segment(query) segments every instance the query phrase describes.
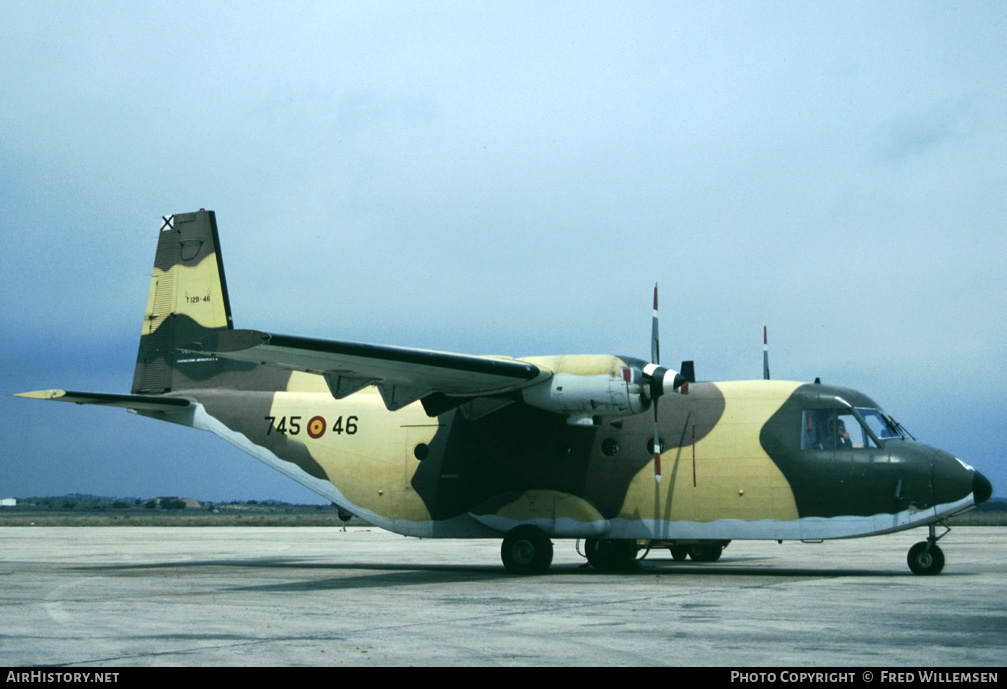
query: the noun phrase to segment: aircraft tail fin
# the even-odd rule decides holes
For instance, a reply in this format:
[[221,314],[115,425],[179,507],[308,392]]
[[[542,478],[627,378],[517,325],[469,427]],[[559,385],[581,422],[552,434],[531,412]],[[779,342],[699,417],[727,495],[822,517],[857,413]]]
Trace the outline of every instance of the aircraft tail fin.
[[234,367],[232,363],[180,352],[178,347],[216,332],[233,328],[228,295],[219,246],[215,214],[211,211],[201,210],[195,213],[179,214],[165,218],[159,236],[132,388],[132,394],[162,394],[174,390],[205,386],[209,379]]

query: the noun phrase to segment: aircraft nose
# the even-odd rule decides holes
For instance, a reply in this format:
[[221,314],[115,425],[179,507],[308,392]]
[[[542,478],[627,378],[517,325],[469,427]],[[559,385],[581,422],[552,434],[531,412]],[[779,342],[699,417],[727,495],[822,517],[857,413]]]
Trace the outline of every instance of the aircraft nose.
[[989,480],[979,472],[975,471],[973,476],[972,485],[973,496],[975,505],[981,504],[987,501],[992,495],[992,486]]

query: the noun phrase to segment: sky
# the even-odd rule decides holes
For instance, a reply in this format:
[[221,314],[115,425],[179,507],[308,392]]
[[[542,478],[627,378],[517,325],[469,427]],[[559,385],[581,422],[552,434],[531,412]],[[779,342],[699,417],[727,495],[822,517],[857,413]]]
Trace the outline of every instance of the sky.
[[652,284],[660,283],[662,364],[695,359],[698,379],[726,380],[762,377],[762,325],[769,326],[772,377],[844,385],[869,394],[922,441],[953,453],[989,476],[996,496],[1007,496],[1004,315],[1007,311],[1007,7],[1001,2],[177,2],[0,2],[0,230],[7,239],[0,255],[0,412],[6,421],[0,453],[0,498],[81,493],[125,497],[177,495],[205,500],[262,499],[321,503],[321,498],[212,435],[105,408],[45,403],[11,397],[14,392],[49,388],[129,392],[161,216],[207,208],[216,211],[235,326],[299,335],[478,354],[610,353],[648,358]]

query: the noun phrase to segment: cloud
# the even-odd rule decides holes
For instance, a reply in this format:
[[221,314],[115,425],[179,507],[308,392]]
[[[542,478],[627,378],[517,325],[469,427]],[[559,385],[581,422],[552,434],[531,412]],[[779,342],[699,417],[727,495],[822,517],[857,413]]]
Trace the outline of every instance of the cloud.
[[892,118],[883,128],[881,149],[882,157],[896,163],[902,163],[926,154],[952,141],[968,135],[969,123],[974,114],[974,101],[969,95],[956,98],[943,100],[923,109],[900,114]]

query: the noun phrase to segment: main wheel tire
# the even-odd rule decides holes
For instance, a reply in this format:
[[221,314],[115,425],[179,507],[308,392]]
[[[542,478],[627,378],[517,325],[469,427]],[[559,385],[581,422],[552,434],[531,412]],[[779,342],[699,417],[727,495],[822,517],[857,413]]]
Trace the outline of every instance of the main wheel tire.
[[553,544],[546,534],[539,528],[531,526],[520,526],[509,532],[503,540],[501,548],[501,557],[506,570],[511,574],[524,575],[540,574],[548,570],[553,558]]
[[936,544],[930,545],[928,551],[928,543],[925,541],[916,544],[909,550],[907,558],[908,566],[914,574],[921,575],[938,575],[942,570],[945,563],[945,558],[943,552]]
[[689,547],[689,555],[691,559],[697,562],[715,562],[720,559],[723,551],[723,546],[716,544],[697,544]]
[[687,560],[689,556],[689,546],[677,545],[669,547],[669,550],[674,560],[679,562]]
[[595,569],[604,572],[630,571],[638,566],[636,558],[638,548],[635,540],[611,539],[586,539],[585,544],[585,554],[589,562]]

